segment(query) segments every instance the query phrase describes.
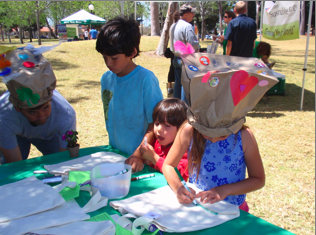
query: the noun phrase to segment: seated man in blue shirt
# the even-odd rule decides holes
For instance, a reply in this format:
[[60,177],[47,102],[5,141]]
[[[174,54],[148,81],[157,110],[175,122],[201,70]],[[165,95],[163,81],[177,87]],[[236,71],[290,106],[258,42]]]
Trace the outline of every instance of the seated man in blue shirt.
[[238,56],[245,57],[252,57],[253,50],[257,36],[256,30],[257,28],[256,24],[254,20],[250,18],[245,14],[247,10],[246,8],[246,4],[244,1],[240,1],[235,4],[234,12],[237,16],[236,18],[230,21],[227,28],[225,36],[225,40],[227,40],[226,55]]
[[[49,62],[41,55],[34,55],[33,50],[24,48],[7,52],[5,58],[8,62],[8,66],[2,70],[3,81],[6,85],[8,89],[0,98],[0,152],[1,164],[24,160],[28,158],[31,144],[32,144],[44,155],[50,154],[66,150],[67,142],[62,140],[62,136],[67,130],[76,130],[76,115],[73,108],[59,92],[55,90],[56,84],[56,78]],[[5,70],[7,74],[3,74]]]

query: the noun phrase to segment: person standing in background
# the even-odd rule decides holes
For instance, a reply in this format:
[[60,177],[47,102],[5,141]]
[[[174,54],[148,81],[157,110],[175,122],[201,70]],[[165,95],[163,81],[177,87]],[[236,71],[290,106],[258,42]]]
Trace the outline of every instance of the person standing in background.
[[91,39],[97,39],[98,32],[96,31],[94,27],[92,27],[92,30],[91,28],[90,33]]
[[[217,36],[213,36],[213,40],[219,39],[222,43],[223,51],[223,55],[226,55],[226,52],[227,40],[225,40],[225,37],[227,28],[225,28],[224,33],[224,35]],[[236,18],[236,14],[233,12],[229,10],[228,10],[224,12],[224,23],[226,23],[228,25],[232,19]]]
[[168,78],[168,95],[174,94],[173,93],[172,82],[175,82],[175,69],[173,65],[174,53],[173,55],[174,47],[173,36],[174,28],[176,24],[180,18],[180,14],[179,11],[175,11],[173,15],[173,22],[174,22],[171,26],[169,31],[170,39],[170,48],[167,48],[165,52],[164,51],[164,56],[171,59],[171,64],[169,69]]
[[[190,4],[185,4],[180,7],[179,13],[181,17],[174,26],[171,31],[170,35],[171,44],[174,45],[175,42],[180,41],[185,44],[190,43],[196,51],[199,49],[199,42],[196,36],[193,28],[190,22],[192,22],[196,8],[193,8]],[[176,52],[173,46],[171,46],[171,49],[175,56],[173,62],[175,70],[175,82],[174,86],[173,97],[178,98],[188,103],[186,99],[184,91],[181,84],[181,59],[178,52]]]
[[87,29],[84,31],[84,39],[87,40],[89,39],[89,33]]
[[225,37],[225,40],[227,40],[226,55],[238,56],[243,57],[252,57],[253,51],[255,41],[257,37],[257,33],[256,32],[257,26],[254,20],[250,18],[245,14],[247,10],[246,8],[246,4],[244,1],[240,1],[235,4],[234,12],[235,12],[237,16],[235,19],[231,20],[228,25]]

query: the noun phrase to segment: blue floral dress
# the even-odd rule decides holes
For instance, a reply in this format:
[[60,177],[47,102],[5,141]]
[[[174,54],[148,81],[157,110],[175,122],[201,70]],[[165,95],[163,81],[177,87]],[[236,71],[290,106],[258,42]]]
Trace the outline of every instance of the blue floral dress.
[[[246,163],[245,165],[244,155],[242,147],[241,133],[240,131],[236,134],[230,135],[227,139],[213,143],[207,139],[204,154],[202,158],[201,165],[198,178],[196,178],[197,169],[193,169],[193,172],[189,174],[189,182],[195,184],[200,190],[206,191],[218,186],[237,182],[241,181],[245,179]],[[240,206],[245,200],[246,194],[240,195],[230,195],[223,200],[230,202],[232,204]]]

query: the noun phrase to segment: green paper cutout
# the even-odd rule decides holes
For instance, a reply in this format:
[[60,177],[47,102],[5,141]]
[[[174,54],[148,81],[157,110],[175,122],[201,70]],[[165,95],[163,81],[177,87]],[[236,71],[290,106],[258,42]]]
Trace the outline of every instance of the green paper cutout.
[[33,94],[33,91],[29,88],[19,87],[21,88],[16,90],[16,91],[19,97],[19,99],[23,102],[25,99],[27,102],[28,106],[32,107],[31,106],[33,105],[29,102],[31,101],[33,104],[37,104],[40,98],[40,95],[36,94]]
[[88,180],[90,180],[90,171],[70,171],[69,174],[69,181],[72,182],[76,182],[77,184],[78,185],[74,188],[72,188],[66,187],[59,192],[62,197],[63,197],[65,201],[68,201],[74,198],[79,197],[80,192],[80,188],[79,184],[83,183]]
[[105,122],[106,121],[108,120],[108,109],[110,101],[111,100],[113,96],[113,92],[109,90],[105,89],[106,90],[103,90],[102,95],[102,99],[104,111]]
[[124,228],[118,224],[116,224],[116,235],[132,235],[134,234],[130,231]]
[[102,213],[97,215],[85,221],[92,221],[97,222],[102,221],[111,220],[112,223],[115,224],[114,220],[112,218],[108,213],[104,212]]

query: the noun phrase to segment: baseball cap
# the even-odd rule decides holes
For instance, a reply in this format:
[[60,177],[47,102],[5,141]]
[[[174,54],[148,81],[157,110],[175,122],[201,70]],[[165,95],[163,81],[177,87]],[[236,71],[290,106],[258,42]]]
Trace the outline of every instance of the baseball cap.
[[196,10],[196,8],[193,8],[191,5],[187,4],[183,4],[180,8],[180,9],[179,11],[180,15],[182,15],[189,12],[195,12]]

